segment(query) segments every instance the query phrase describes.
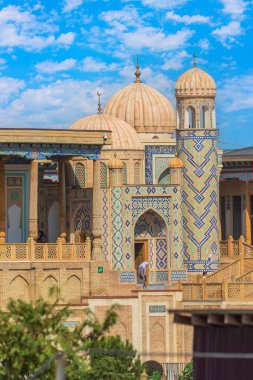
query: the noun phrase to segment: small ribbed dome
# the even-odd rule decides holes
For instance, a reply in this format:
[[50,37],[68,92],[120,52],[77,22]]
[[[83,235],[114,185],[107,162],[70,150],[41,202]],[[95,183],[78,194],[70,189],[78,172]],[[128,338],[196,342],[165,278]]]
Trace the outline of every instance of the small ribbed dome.
[[137,134],[133,128],[124,121],[112,116],[103,114],[96,114],[90,116],[84,117],[78,120],[72,124],[69,128],[79,130],[106,130],[112,132],[112,141],[111,145],[104,145],[103,150],[138,150],[145,150],[139,139]]
[[209,74],[202,70],[197,67],[194,67],[182,74],[176,82],[175,87],[175,95],[178,97],[201,96],[210,96],[214,97],[216,94],[216,84],[213,78]]
[[131,84],[119,91],[110,98],[104,109],[104,113],[117,117],[125,121],[133,127],[138,132],[174,132],[176,123],[175,112],[169,101],[160,93],[151,87],[139,81]]
[[176,157],[172,158],[172,159],[169,165],[170,168],[182,168],[184,165],[181,159],[177,157]]

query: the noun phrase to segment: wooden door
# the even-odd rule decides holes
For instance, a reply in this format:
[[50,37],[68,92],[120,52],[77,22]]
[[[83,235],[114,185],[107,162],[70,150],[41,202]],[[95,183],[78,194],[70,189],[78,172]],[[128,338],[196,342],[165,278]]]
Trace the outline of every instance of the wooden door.
[[[135,269],[138,270],[139,265],[144,261],[149,261],[148,258],[148,240],[136,240],[135,243]],[[150,282],[149,281],[149,266],[147,266],[146,275],[147,280],[146,283]]]

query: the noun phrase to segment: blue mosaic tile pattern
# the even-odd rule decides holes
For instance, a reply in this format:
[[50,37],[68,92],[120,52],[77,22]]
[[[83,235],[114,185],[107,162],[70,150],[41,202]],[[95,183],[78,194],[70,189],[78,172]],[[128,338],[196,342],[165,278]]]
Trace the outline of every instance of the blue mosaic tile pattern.
[[149,308],[149,313],[162,313],[166,312],[166,305],[150,305]]
[[177,149],[173,146],[162,146],[146,145],[145,148],[145,174],[146,184],[152,184],[153,182],[153,155],[156,154],[167,154],[175,155]]
[[136,281],[136,272],[134,271],[130,272],[131,271],[127,272],[121,272],[120,275],[120,282],[123,283],[135,283]]
[[102,217],[102,227],[103,231],[102,236],[102,243],[104,259],[107,261],[108,261],[109,257],[109,232],[108,209],[108,202],[109,204],[108,197],[108,190],[106,189],[102,189],[102,210],[103,208]]
[[157,239],[156,242],[156,268],[159,269],[166,269],[167,267],[167,244],[166,239]]
[[63,321],[62,324],[66,327],[70,329],[75,329],[75,327],[80,323],[77,321]]
[[154,246],[153,239],[150,239],[149,242],[149,258],[150,268],[153,268],[154,266]]
[[122,196],[122,188],[116,187],[112,189],[111,213],[112,229],[112,268],[118,270],[124,269],[123,246],[123,215],[122,213],[123,209]]
[[[217,148],[217,130],[181,130],[177,132],[178,153],[184,164],[183,172],[184,174],[184,182],[182,195],[184,239],[184,248],[185,262],[188,271],[193,272],[212,271],[217,269],[217,265],[219,258],[219,247],[217,243],[219,241],[218,222],[218,178],[217,167],[218,163]],[[214,254],[216,258],[211,265],[208,259],[210,252]]]
[[169,279],[169,275],[168,271],[156,271],[156,282],[167,283],[168,283]]
[[172,270],[171,273],[171,281],[177,281],[182,280],[180,281],[185,281],[187,277],[187,271],[185,270],[179,270],[181,271],[176,270]]
[[[125,186],[124,191],[125,219],[124,225],[125,229],[125,245],[126,269],[131,269],[132,262],[131,259],[131,254],[133,247],[132,229],[139,217],[150,208],[155,211],[163,217],[167,225],[168,235],[168,243],[167,247],[170,260],[168,264],[170,268],[183,268],[183,232],[181,208],[182,197],[180,187],[174,186],[167,186]],[[147,196],[149,200],[147,203],[143,202],[143,197]],[[134,204],[135,198],[141,198],[138,200]],[[170,252],[174,253],[172,258]],[[165,205],[169,208],[164,209]],[[164,198],[166,201],[164,204]],[[167,203],[169,200],[169,206]]]
[[55,156],[80,156],[95,160],[99,159],[100,150],[100,146],[86,146],[80,145],[58,144],[23,144],[13,143],[9,144],[5,143],[0,143],[0,155],[12,155],[19,156],[25,158],[29,160],[42,159],[49,158]]

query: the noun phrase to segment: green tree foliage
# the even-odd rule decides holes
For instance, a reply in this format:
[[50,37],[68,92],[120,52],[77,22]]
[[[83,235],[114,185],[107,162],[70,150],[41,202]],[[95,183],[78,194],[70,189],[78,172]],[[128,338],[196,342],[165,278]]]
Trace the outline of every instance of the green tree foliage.
[[191,360],[185,367],[182,373],[179,378],[179,380],[192,380],[194,379],[193,374],[193,361]]
[[[0,380],[21,380],[34,378],[42,380],[55,380],[55,356],[65,352],[67,380],[83,380],[93,379],[122,379],[127,380],[138,379],[142,366],[131,344],[122,342],[119,337],[105,337],[105,333],[114,325],[117,319],[116,306],[111,307],[106,314],[104,321],[100,323],[91,311],[86,310],[86,319],[72,331],[66,327],[63,322],[70,316],[71,310],[67,307],[61,308],[57,306],[57,301],[53,304],[49,304],[42,300],[38,300],[34,305],[19,300],[15,301],[11,300],[6,311],[0,311]],[[129,372],[127,377],[122,377],[117,371]],[[113,355],[106,353],[107,349],[114,352],[119,352],[120,355]],[[31,377],[34,373],[37,377]]]
[[119,336],[104,336],[99,340],[92,343],[90,351],[90,363],[91,369],[88,378],[90,380],[94,379],[105,380],[135,380],[139,378],[143,370],[143,366],[140,360],[132,346],[129,342],[122,342]]

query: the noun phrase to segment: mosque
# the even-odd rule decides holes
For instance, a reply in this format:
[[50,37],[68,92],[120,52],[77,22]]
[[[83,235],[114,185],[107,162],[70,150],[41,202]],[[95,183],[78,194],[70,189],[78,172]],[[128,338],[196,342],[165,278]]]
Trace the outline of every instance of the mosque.
[[[130,340],[145,360],[152,358],[164,363],[180,363],[188,360],[182,353],[191,351],[191,328],[174,325],[168,309],[188,307],[230,307],[247,301],[247,307],[253,307],[253,261],[252,232],[253,202],[253,148],[222,151],[218,149],[218,135],[215,106],[216,86],[214,79],[196,65],[195,59],[193,67],[181,75],[175,84],[176,112],[167,98],[150,86],[142,82],[140,68],[137,62],[134,82],[113,95],[102,110],[99,99],[98,113],[76,120],[67,130],[39,129],[0,129],[0,306],[5,309],[9,297],[31,301],[41,296],[51,301],[48,290],[55,284],[60,292],[61,305],[70,304],[74,312],[66,323],[70,329],[82,320],[84,307],[90,307],[101,319],[108,306],[117,303],[121,305],[119,320],[111,332]],[[138,283],[136,270],[142,261],[149,261],[147,276],[148,287],[144,289]],[[203,282],[202,272],[209,273]]]

